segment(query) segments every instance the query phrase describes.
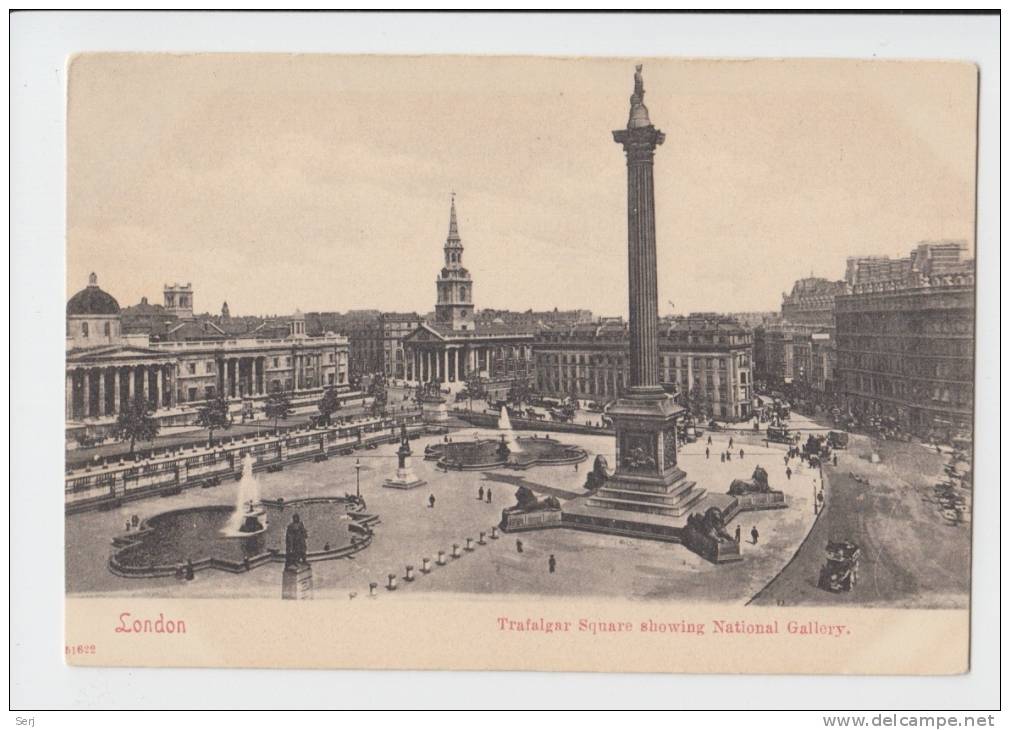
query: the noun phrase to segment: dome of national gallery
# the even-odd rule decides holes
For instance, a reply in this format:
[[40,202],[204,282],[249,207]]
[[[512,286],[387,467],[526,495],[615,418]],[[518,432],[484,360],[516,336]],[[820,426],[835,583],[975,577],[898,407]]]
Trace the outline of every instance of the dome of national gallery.
[[116,315],[120,313],[120,307],[116,299],[98,287],[96,274],[90,273],[88,286],[71,297],[67,304],[67,315]]

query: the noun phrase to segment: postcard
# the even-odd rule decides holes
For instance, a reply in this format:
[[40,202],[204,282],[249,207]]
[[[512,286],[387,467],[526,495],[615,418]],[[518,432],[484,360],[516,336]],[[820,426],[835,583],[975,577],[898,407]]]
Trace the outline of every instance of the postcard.
[[975,347],[975,211],[977,67],[949,61],[86,53],[68,61],[65,485],[66,662],[77,665],[835,674],[956,674],[969,670]]

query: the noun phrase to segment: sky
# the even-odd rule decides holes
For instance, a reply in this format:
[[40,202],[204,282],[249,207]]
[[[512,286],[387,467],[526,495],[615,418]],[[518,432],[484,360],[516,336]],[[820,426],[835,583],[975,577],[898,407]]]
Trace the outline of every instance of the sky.
[[610,132],[626,126],[635,62],[644,63],[645,104],[667,140],[655,153],[655,179],[659,312],[776,310],[797,277],[842,278],[847,255],[905,255],[921,240],[963,239],[974,249],[976,68],[953,62],[610,59],[286,55],[84,54],[71,63],[68,100],[67,293],[84,288],[89,272],[125,307],[145,297],[160,303],[164,284],[192,283],[196,310],[217,312],[226,300],[234,316],[359,309],[427,312],[432,309],[453,191],[477,308],[585,309],[616,316],[627,312],[626,170],[624,156]]

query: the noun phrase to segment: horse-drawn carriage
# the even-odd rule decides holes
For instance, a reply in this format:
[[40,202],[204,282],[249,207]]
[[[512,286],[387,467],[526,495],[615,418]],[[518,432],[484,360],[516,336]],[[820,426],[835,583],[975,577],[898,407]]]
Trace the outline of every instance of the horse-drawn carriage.
[[857,584],[859,561],[861,554],[860,548],[854,543],[847,541],[829,541],[825,547],[826,560],[821,569],[818,583],[818,587],[831,592],[850,592]]

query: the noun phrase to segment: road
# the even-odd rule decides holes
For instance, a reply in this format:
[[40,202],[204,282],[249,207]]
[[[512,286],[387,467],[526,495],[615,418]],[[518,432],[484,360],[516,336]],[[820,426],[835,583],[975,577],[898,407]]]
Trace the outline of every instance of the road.
[[[869,605],[895,607],[940,608],[967,607],[969,602],[971,533],[969,524],[951,526],[941,520],[933,504],[925,500],[933,484],[943,478],[943,457],[917,443],[873,442],[868,436],[853,436],[850,449],[840,452],[838,467],[825,467],[827,506],[792,561],[752,602],[757,605]],[[860,546],[862,553],[857,587],[850,593],[834,594],[820,589],[816,586],[826,543],[831,540],[851,540]],[[880,464],[871,464],[867,456],[875,448],[883,460]],[[854,480],[850,474],[869,481],[869,486]]]

